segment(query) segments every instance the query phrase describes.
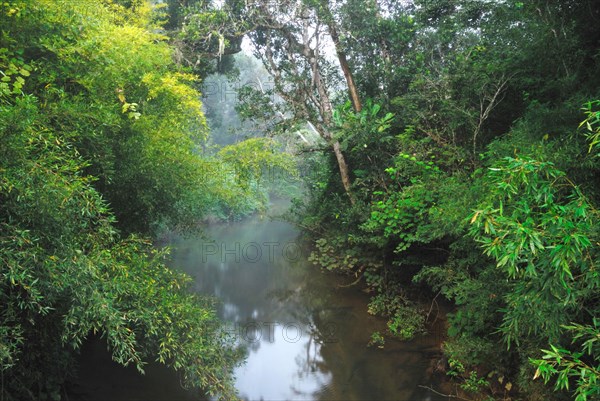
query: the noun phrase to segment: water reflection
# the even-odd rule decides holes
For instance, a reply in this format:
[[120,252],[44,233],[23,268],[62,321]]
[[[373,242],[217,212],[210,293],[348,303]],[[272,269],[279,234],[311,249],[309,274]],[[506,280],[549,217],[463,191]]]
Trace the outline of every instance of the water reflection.
[[253,218],[240,223],[213,226],[207,233],[211,240],[197,238],[174,241],[173,266],[183,270],[195,278],[195,290],[203,294],[216,295],[221,301],[219,312],[233,334],[249,351],[247,363],[237,371],[236,385],[242,397],[249,400],[403,400],[416,401],[435,398],[416,386],[424,380],[427,361],[423,353],[428,344],[389,342],[384,350],[366,348],[371,331],[382,329],[382,322],[366,313],[366,297],[355,288],[341,289],[336,286],[338,278],[324,273],[308,264],[306,253],[296,241],[297,231],[287,223],[265,219]]

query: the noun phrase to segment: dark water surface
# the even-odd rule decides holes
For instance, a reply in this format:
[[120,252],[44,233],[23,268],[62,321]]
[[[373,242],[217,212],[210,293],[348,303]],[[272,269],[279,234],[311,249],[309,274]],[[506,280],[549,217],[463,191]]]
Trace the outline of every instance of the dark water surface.
[[[206,232],[207,238],[174,239],[172,267],[183,270],[194,278],[194,288],[198,293],[213,295],[221,300],[219,313],[239,342],[248,348],[247,363],[236,371],[236,385],[242,398],[249,400],[359,400],[438,401],[443,399],[417,385],[430,385],[425,373],[437,341],[432,335],[411,342],[387,341],[384,349],[366,347],[371,334],[375,330],[384,331],[385,322],[367,313],[368,296],[355,287],[343,288],[339,286],[353,280],[322,272],[307,261],[308,253],[297,240],[298,232],[291,224],[268,218],[253,217],[237,223],[213,225]],[[145,378],[139,379],[132,370],[115,367],[97,344],[84,349],[82,364],[82,381],[90,399],[173,400],[201,400],[201,395],[181,390],[177,377],[163,368],[153,367]]]

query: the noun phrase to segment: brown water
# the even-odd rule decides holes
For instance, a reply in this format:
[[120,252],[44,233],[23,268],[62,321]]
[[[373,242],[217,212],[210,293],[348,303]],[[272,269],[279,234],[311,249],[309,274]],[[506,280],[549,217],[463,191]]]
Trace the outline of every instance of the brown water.
[[[195,292],[217,296],[221,301],[219,312],[238,341],[248,349],[247,363],[236,371],[236,386],[242,398],[249,400],[363,400],[438,401],[444,399],[418,386],[430,384],[425,373],[437,341],[432,335],[410,342],[387,340],[384,349],[366,347],[371,334],[375,330],[384,331],[385,322],[368,314],[366,306],[369,298],[356,287],[343,288],[339,286],[352,280],[324,272],[307,262],[307,252],[297,240],[298,232],[291,224],[267,218],[253,217],[237,223],[215,225],[206,230],[207,238],[174,239],[172,267],[183,270],[193,277]],[[145,379],[133,379],[133,372],[115,366],[102,368],[111,364],[97,347],[85,350],[82,377],[90,399],[173,400],[201,400],[201,395],[180,389],[177,377],[160,367],[153,367]],[[95,380],[101,374],[107,379]]]

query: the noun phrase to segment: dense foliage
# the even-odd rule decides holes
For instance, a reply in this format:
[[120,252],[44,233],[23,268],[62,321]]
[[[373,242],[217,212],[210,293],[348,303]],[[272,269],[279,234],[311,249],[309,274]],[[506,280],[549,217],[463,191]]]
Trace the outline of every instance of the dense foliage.
[[160,362],[180,372],[183,383],[233,399],[232,372],[242,357],[216,316],[213,300],[192,296],[187,287],[189,278],[166,267],[167,250],[156,250],[145,236],[169,229],[194,228],[211,213],[231,217],[265,207],[259,179],[263,168],[292,168],[273,141],[259,139],[222,149],[221,154],[202,154],[208,132],[197,87],[198,78],[173,62],[173,49],[159,30],[160,16],[144,1],[65,1],[11,0],[0,3],[0,304],[0,366],[2,378],[0,393],[2,400],[59,400],[65,395],[63,383],[73,371],[74,354],[92,334],[104,338],[114,360],[125,366],[134,365],[141,373],[148,362]]
[[[273,135],[292,138],[306,168],[307,201],[297,201],[293,217],[315,240],[314,263],[354,277],[372,295],[369,312],[386,317],[390,333],[373,333],[372,342],[383,348],[386,334],[407,339],[427,329],[441,296],[452,305],[444,348],[445,371],[456,380],[459,397],[471,399],[588,400],[600,398],[599,288],[600,110],[600,5],[594,0],[451,0],[393,0],[167,1],[152,9],[145,0],[66,2],[11,0],[0,3],[0,233],[1,281],[0,352],[4,382],[1,394],[19,398],[56,398],[69,364],[69,356],[90,333],[102,333],[118,362],[139,366],[153,358],[179,369],[190,382],[230,396],[230,373],[237,360],[207,300],[194,299],[184,291],[186,278],[164,268],[162,251],[154,251],[139,234],[193,226],[210,213],[229,218],[263,208],[266,201],[263,174],[267,168],[293,169]],[[265,86],[264,75],[242,89],[237,111],[267,135],[211,152],[203,145],[208,131],[192,72],[233,71],[231,54],[239,52],[245,35],[274,81]]]
[[[331,178],[312,188],[311,201],[300,215],[301,221],[320,237],[313,259],[320,264],[362,277],[374,294],[369,311],[387,316],[390,334],[405,337],[423,329],[423,322],[433,316],[428,298],[409,295],[424,286],[454,303],[444,348],[449,373],[471,397],[562,399],[572,392],[578,401],[600,397],[597,345],[600,277],[597,268],[599,247],[598,180],[598,58],[600,31],[591,28],[600,17],[597,4],[589,1],[479,2],[416,1],[412,7],[389,3],[386,10],[375,2],[335,2],[347,36],[345,44],[363,96],[374,98],[373,103],[394,116],[391,125],[339,105],[339,124],[357,201],[352,207],[341,195],[339,181]],[[539,376],[551,387],[541,386]]]

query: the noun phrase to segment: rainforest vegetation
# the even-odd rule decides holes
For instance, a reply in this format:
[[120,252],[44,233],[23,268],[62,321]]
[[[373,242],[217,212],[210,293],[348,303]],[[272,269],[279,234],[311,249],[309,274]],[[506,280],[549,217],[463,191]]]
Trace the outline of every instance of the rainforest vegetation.
[[[158,361],[180,372],[186,383],[225,398],[235,398],[231,373],[242,357],[216,317],[213,300],[190,295],[185,285],[190,279],[165,267],[168,251],[154,247],[152,241],[167,232],[197,230],[207,217],[231,219],[264,209],[268,199],[264,171],[299,172],[304,192],[288,215],[315,245],[310,260],[323,268],[343,274],[370,294],[369,312],[387,319],[387,332],[373,333],[372,342],[385,348],[386,337],[409,339],[426,331],[443,303],[449,310],[442,368],[457,386],[452,396],[475,400],[600,400],[600,278],[598,267],[600,236],[600,4],[593,0],[227,0],[216,2],[205,0],[0,0],[0,358],[2,399],[61,399],[78,347],[92,335],[103,336],[115,361],[142,369],[149,361]],[[219,84],[225,80],[239,83],[235,102],[201,105],[202,80]],[[212,115],[213,131],[236,130],[236,140],[211,140],[205,114]],[[247,56],[241,57],[244,42],[262,65],[262,73]]]
[[273,152],[274,142],[265,137],[221,149],[221,154],[202,151],[208,132],[196,83],[199,78],[175,62],[173,46],[160,30],[161,16],[147,2],[78,1],[34,1],[0,2],[0,284],[0,327],[1,399],[6,400],[57,400],[65,397],[63,384],[73,370],[74,353],[92,334],[104,338],[115,361],[143,372],[146,363],[158,361],[180,372],[185,383],[228,398],[234,397],[231,373],[242,357],[216,317],[213,300],[191,295],[186,288],[189,278],[165,267],[167,251],[153,248],[151,240],[170,229],[192,230],[210,214],[227,217],[258,210],[265,198],[257,188],[257,170],[292,165],[283,155]]

